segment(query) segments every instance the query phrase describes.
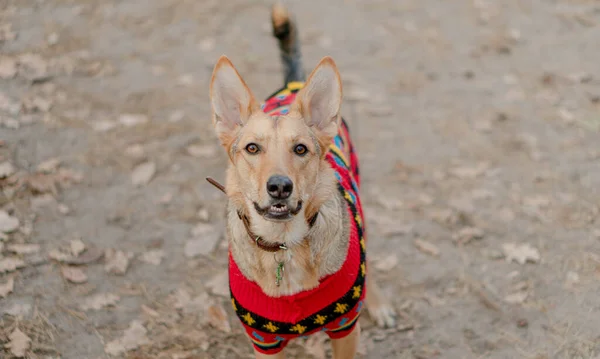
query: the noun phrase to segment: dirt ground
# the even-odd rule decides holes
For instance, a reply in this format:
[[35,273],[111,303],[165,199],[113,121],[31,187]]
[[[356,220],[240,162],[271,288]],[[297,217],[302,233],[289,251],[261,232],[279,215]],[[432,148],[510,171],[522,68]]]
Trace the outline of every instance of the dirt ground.
[[[290,2],[301,31],[305,65],[309,70],[323,55],[333,55],[342,73],[345,95],[344,112],[361,157],[371,269],[400,314],[397,328],[380,330],[364,315],[360,358],[600,358],[600,66],[600,4],[591,0],[322,1],[306,0]],[[224,197],[204,180],[207,175],[223,180],[226,158],[212,132],[207,85],[214,61],[227,53],[258,97],[263,98],[282,84],[281,66],[269,26],[269,0],[129,0],[125,1],[1,0],[0,15],[0,357],[91,359],[113,357],[143,359],[252,358],[251,348],[229,303],[226,276],[226,241],[223,235]],[[329,358],[328,341],[318,336],[290,345],[289,358]]]

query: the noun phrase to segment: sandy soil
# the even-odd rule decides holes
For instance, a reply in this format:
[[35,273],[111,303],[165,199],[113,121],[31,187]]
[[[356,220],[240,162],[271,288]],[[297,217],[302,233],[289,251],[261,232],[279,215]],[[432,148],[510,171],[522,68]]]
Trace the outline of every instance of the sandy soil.
[[[402,316],[397,329],[380,330],[364,315],[360,358],[598,358],[600,354],[600,224],[598,220],[600,200],[600,5],[590,0],[327,1],[307,0],[290,3],[300,25],[306,67],[313,67],[324,54],[335,57],[345,83],[344,111],[358,148],[363,172],[363,200],[366,206],[372,271]],[[269,1],[161,0],[94,1],[54,0],[3,0],[0,4],[0,189],[0,357],[84,359],[109,358],[252,358],[251,349],[229,304],[226,279],[226,243],[223,236],[224,197],[203,180],[206,176],[223,179],[226,158],[212,133],[207,89],[212,66],[220,54],[227,54],[261,99],[282,84],[277,48],[269,32]],[[331,355],[324,337],[316,337],[290,346],[290,358],[324,358]]]

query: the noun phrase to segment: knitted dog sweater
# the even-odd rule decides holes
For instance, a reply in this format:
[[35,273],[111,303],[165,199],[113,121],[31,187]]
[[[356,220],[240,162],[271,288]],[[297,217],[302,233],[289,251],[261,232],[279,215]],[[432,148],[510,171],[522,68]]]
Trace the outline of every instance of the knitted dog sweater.
[[[274,298],[266,295],[255,282],[249,280],[242,274],[230,253],[229,258],[229,276],[232,306],[243,325],[256,350],[266,354],[274,354],[282,350],[291,339],[306,336],[321,330],[334,339],[344,337],[350,333],[359,317],[365,296],[366,256],[366,247],[362,208],[359,197],[359,188],[360,182],[358,160],[353,147],[346,122],[343,119],[338,135],[334,138],[326,155],[326,159],[334,170],[338,183],[338,190],[345,200],[350,220],[349,243],[346,259],[339,271],[319,279],[319,287],[292,295]],[[291,82],[284,88],[271,95],[262,106],[262,110],[272,116],[288,114],[290,104],[294,101],[297,91],[302,88],[303,83]]]

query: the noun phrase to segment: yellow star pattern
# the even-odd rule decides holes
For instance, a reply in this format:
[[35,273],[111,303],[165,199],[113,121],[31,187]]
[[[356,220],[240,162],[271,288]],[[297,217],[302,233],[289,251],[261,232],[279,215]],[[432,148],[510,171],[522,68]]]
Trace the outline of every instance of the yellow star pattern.
[[273,322],[269,322],[265,325],[262,326],[271,332],[271,333],[275,333],[279,328],[272,323]]
[[358,226],[361,227],[362,227],[362,221],[361,217],[357,214],[355,217],[355,219],[357,223]]
[[366,273],[366,266],[363,262],[361,265],[361,275],[364,277]]
[[362,288],[359,286],[354,286],[353,289],[353,298],[359,298],[361,294]]
[[327,316],[317,315],[314,321],[315,324],[324,325],[326,320]]
[[246,313],[246,314],[241,317],[246,321],[246,323],[250,326],[252,326],[255,322],[254,317],[253,319],[250,313]]
[[366,244],[364,238],[361,238],[360,243],[361,246],[363,251],[367,250],[366,249]]
[[232,298],[231,300],[232,306],[235,312],[236,310],[237,312],[237,307],[235,303],[235,300]]
[[299,324],[297,324],[291,328],[290,331],[295,332],[297,332],[299,334],[303,334],[307,328],[306,327]]
[[341,314],[345,313],[348,309],[348,305],[346,304],[336,303],[336,309],[334,311],[335,313],[339,313]]
[[349,202],[353,203],[353,201],[350,195],[346,190],[344,194],[345,197]]

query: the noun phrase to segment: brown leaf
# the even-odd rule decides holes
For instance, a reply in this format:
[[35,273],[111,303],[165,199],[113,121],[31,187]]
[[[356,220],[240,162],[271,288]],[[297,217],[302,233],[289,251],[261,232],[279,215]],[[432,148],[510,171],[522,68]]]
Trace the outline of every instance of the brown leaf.
[[104,256],[104,251],[98,248],[88,248],[84,253],[77,257],[68,256],[67,258],[64,258],[63,262],[68,264],[77,265],[83,265],[92,263],[97,261]]
[[424,253],[434,257],[438,257],[440,255],[440,251],[437,246],[436,246],[431,243],[421,239],[416,239],[414,243],[417,249]]
[[227,314],[222,305],[218,304],[213,304],[208,307],[207,311],[208,321],[213,327],[226,333],[230,333],[231,329],[230,324],[227,317]]
[[527,243],[519,245],[515,243],[505,243],[502,247],[504,253],[508,262],[514,261],[519,264],[523,265],[527,262],[531,262],[535,263],[539,262],[540,258],[540,254],[538,250],[534,247]]
[[105,349],[106,353],[113,356],[118,356],[127,351],[135,349],[142,345],[145,345],[151,343],[147,336],[147,330],[138,319],[131,322],[129,327],[125,331],[123,337],[112,341],[106,344]]
[[472,240],[481,239],[484,237],[484,233],[481,229],[474,227],[464,227],[457,232],[453,236],[453,240],[460,245],[464,245],[472,241]]
[[79,284],[87,282],[88,278],[87,276],[82,269],[75,267],[65,266],[61,268],[61,272],[64,278],[70,282],[77,284]]
[[5,211],[4,210],[0,210],[0,232],[9,233],[13,232],[18,229],[20,223],[18,218],[10,215]]
[[4,309],[2,313],[8,314],[14,317],[19,317],[23,318],[27,317],[30,313],[32,308],[31,304],[25,303],[14,303],[13,305],[5,309]]
[[105,252],[105,271],[109,273],[121,275],[125,274],[128,268],[130,259],[134,257],[132,253],[126,253],[122,251],[113,249],[107,249]]
[[80,306],[81,309],[85,311],[90,310],[99,310],[107,306],[113,306],[120,300],[120,296],[110,293],[98,293],[100,294],[93,295],[84,299],[82,304]]
[[208,282],[206,283],[206,287],[210,289],[213,294],[218,295],[223,297],[227,297],[230,295],[229,284],[228,280],[229,280],[227,271],[217,275]]
[[139,258],[141,261],[154,265],[160,265],[165,254],[163,249],[157,249],[155,250],[150,250],[142,254]]
[[17,327],[9,336],[10,342],[5,347],[10,348],[11,354],[18,358],[26,357],[25,356],[30,347],[31,339],[26,335]]
[[132,127],[141,124],[147,123],[149,119],[148,120],[148,116],[141,114],[122,114],[121,116],[120,114],[118,121],[123,125],[127,127]]
[[6,178],[10,176],[16,172],[16,170],[12,163],[11,163],[7,161],[0,163],[0,179]]
[[49,258],[61,262],[67,262],[68,259],[71,258],[71,255],[63,252],[57,249],[52,249],[48,254]]
[[39,194],[48,193],[52,193],[56,196],[58,194],[57,179],[55,175],[51,174],[36,173],[27,176],[27,182],[31,190],[35,193],[41,193]]
[[143,186],[148,184],[151,180],[155,174],[156,170],[156,164],[153,162],[145,162],[135,167],[132,173],[131,178],[132,184],[137,187]]
[[0,297],[4,298],[8,296],[9,293],[13,292],[14,288],[14,279],[13,277],[9,277],[6,283],[0,283]]
[[398,258],[395,254],[391,254],[380,260],[377,260],[374,266],[376,269],[385,272],[387,272],[394,268],[398,263]]
[[524,302],[527,298],[529,294],[525,291],[520,291],[507,295],[504,299],[504,301],[511,304],[520,304]]
[[40,172],[47,173],[51,173],[56,172],[62,161],[58,158],[51,158],[44,161],[37,166],[37,171]]
[[36,244],[11,244],[7,246],[7,250],[14,253],[22,255],[33,254],[39,252],[40,248],[40,245]]
[[1,259],[0,260],[0,273],[10,272],[15,270],[21,268],[25,267],[26,263],[22,260],[17,258],[10,257],[6,257]]
[[474,166],[462,166],[453,168],[449,170],[450,174],[460,179],[474,179],[480,176],[486,172],[490,168],[490,164],[486,162],[481,162]]
[[72,255],[76,257],[86,250],[86,246],[85,245],[81,239],[77,238],[70,241],[70,248]]

